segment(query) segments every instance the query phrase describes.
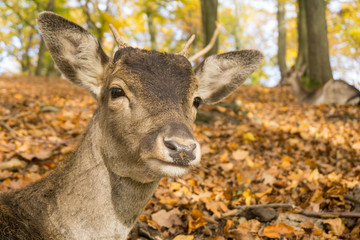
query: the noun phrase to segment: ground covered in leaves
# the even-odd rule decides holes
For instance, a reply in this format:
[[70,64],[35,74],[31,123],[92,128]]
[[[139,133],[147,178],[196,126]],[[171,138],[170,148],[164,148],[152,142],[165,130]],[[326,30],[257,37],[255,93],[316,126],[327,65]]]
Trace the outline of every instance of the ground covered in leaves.
[[[267,88],[255,86],[243,86],[223,103],[215,106],[202,106],[199,112],[195,132],[202,146],[202,163],[197,169],[181,178],[173,179],[164,178],[132,233],[130,239],[174,239],[178,240],[207,239],[219,240],[226,239],[360,239],[360,106],[316,106],[298,105],[286,88]],[[96,106],[89,93],[59,78],[0,78],[0,192],[20,188],[43,177],[77,147],[77,143]]]

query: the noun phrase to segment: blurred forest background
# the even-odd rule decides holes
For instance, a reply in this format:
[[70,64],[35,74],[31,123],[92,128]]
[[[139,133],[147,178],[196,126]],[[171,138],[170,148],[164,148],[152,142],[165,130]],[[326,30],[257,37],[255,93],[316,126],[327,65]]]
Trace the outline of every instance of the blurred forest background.
[[[222,24],[221,33],[212,53],[241,49],[254,48],[263,51],[266,57],[263,68],[250,78],[253,83],[263,83],[268,86],[274,86],[295,63],[297,67],[305,63],[312,68],[319,69],[317,63],[305,61],[309,47],[314,49],[315,53],[311,52],[309,60],[314,60],[314,55],[325,56],[320,60],[326,76],[314,75],[314,70],[307,71],[307,75],[315,76],[321,79],[314,79],[316,86],[332,78],[345,80],[352,85],[359,86],[360,62],[360,31],[358,23],[360,22],[360,0],[327,0],[322,2],[321,6],[314,7],[316,1],[294,0],[211,0],[203,1],[181,0],[78,0],[9,0],[0,2],[0,24],[1,28],[0,49],[0,74],[15,74],[45,76],[54,76],[59,75],[42,40],[36,24],[37,15],[44,10],[53,11],[83,26],[95,35],[104,46],[106,53],[112,53],[116,47],[109,29],[110,22],[118,29],[124,40],[134,46],[149,48],[176,53],[192,34],[196,34],[196,39],[190,51],[194,53],[198,51],[209,41],[215,28],[215,20]],[[310,3],[308,10],[313,19],[305,19],[306,2]],[[327,28],[327,33],[315,30]],[[312,31],[309,27],[315,29],[314,37]],[[309,41],[311,46],[306,46]]]

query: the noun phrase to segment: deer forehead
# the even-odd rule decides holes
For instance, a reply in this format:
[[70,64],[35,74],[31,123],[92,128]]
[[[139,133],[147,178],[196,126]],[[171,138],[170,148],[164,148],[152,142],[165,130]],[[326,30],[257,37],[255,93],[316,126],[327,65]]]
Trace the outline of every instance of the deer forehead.
[[186,102],[190,100],[196,92],[198,83],[190,63],[185,57],[177,55],[163,53],[152,50],[151,51],[127,47],[116,52],[112,61],[112,77],[109,81],[109,87],[111,87],[113,82],[120,78],[126,85],[135,97],[144,99],[147,101],[165,101],[177,104]]

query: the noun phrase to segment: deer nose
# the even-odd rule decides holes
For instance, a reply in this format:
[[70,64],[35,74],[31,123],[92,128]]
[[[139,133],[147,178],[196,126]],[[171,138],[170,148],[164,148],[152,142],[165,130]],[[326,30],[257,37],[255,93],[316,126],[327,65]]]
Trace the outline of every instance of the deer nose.
[[177,141],[173,139],[164,139],[164,144],[167,149],[168,149],[169,155],[173,160],[175,164],[184,165],[189,165],[190,162],[196,159],[196,153],[195,149],[197,148],[197,144],[194,140],[190,140],[186,141],[186,144],[182,144]]

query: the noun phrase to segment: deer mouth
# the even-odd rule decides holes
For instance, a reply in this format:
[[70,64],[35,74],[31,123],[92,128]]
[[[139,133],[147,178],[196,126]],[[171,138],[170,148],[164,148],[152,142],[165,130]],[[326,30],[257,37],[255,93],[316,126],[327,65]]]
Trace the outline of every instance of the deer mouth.
[[151,159],[154,161],[161,164],[171,166],[184,168],[188,168],[192,166],[188,163],[190,162],[179,162],[181,161],[170,162],[165,160],[155,159]]
[[188,163],[170,162],[165,160],[155,159],[150,159],[149,164],[150,169],[151,169],[163,177],[179,177],[183,175],[189,171],[191,167],[192,166]]

